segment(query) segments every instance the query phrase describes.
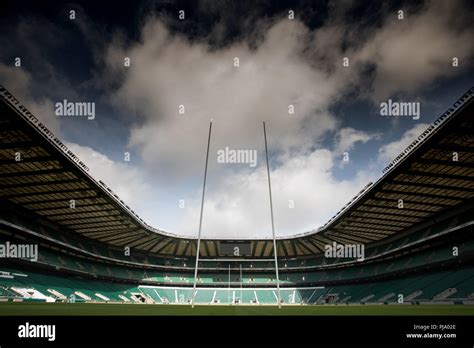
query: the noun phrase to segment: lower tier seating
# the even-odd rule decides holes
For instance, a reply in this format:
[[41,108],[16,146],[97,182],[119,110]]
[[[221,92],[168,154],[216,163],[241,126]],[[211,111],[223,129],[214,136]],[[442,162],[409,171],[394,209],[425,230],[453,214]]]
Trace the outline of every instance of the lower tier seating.
[[[455,301],[474,301],[474,267],[470,266],[457,269],[445,270],[374,282],[332,286],[306,287],[283,287],[279,290],[282,304],[364,303],[432,302]],[[0,266],[0,300],[24,300],[92,302],[134,302],[168,304],[185,304],[192,302],[193,292],[192,287],[170,286],[130,285],[75,276],[24,271],[19,268]],[[278,304],[278,292],[275,287],[261,288],[250,288],[232,286],[218,288],[198,287],[194,296],[194,302],[200,304]]]

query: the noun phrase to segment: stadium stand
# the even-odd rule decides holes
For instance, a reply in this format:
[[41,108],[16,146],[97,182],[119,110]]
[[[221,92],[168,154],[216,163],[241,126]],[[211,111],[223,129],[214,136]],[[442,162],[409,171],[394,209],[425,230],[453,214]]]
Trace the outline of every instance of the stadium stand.
[[[473,89],[471,89],[390,164],[376,183],[368,185],[322,228],[287,238],[277,238],[281,301],[284,305],[367,303],[410,303],[474,303],[474,180]],[[97,181],[88,174],[88,169],[76,156],[5,89],[0,88],[0,243],[34,243],[40,248],[37,262],[15,258],[0,258],[0,300],[30,301],[125,302],[171,304],[189,304],[192,297],[197,240],[182,237],[150,227],[132,211],[103,182]],[[224,239],[201,240],[199,270],[195,302],[203,304],[227,304],[274,305],[278,303],[272,240],[233,241],[249,243],[251,253],[244,257],[231,258],[219,252]],[[365,245],[365,259],[327,257],[324,253],[325,246],[333,243]],[[458,154],[457,161],[452,160],[453,151]],[[130,247],[130,254],[124,253],[124,247]],[[70,200],[75,201],[75,208],[70,208]],[[22,160],[14,160],[19,152]]]

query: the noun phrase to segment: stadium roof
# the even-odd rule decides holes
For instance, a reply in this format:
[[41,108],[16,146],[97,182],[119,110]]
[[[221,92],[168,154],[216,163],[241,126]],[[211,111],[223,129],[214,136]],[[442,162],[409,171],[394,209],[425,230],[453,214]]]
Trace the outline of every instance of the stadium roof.
[[[22,207],[74,233],[120,247],[126,246],[147,252],[180,257],[195,256],[197,239],[184,238],[149,226],[122,201],[103,182],[97,181],[88,174],[88,168],[6,89],[0,86],[0,198],[3,204],[11,204]],[[474,87],[439,118],[384,170],[384,175],[374,184],[369,184],[337,214],[320,229],[278,240],[278,257],[310,256],[322,252],[325,245],[333,242],[369,244],[408,230],[421,223],[428,221],[443,211],[463,204],[474,199],[474,154],[473,103]],[[265,258],[273,255],[272,241],[268,239],[252,240],[252,257]],[[203,239],[201,243],[201,257],[213,258],[219,255],[219,240]],[[71,199],[75,200],[76,207],[73,211],[69,206]],[[403,199],[403,209],[398,206]]]

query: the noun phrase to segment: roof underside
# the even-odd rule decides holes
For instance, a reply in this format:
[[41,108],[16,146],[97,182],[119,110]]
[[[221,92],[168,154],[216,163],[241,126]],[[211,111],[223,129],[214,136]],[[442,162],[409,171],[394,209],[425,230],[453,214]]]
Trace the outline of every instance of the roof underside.
[[[54,223],[59,227],[74,233],[119,247],[127,246],[147,252],[180,257],[187,257],[195,255],[197,240],[175,236],[148,226],[102,183],[95,181],[87,172],[87,168],[4,88],[0,87],[0,198],[3,204],[22,207]],[[278,240],[278,257],[290,257],[309,256],[322,252],[326,244],[334,242],[370,244],[406,231],[438,215],[443,211],[460,205],[474,199],[474,176],[473,89],[471,89],[426,132],[407,149],[405,154],[389,166],[384,176],[352,201],[320,230],[289,238]],[[267,258],[273,256],[273,244],[271,240],[253,240],[252,245],[252,256],[256,258]],[[201,240],[201,256],[210,258],[219,256],[219,240]],[[75,209],[70,208],[70,200],[75,200]],[[403,209],[398,206],[403,199]]]

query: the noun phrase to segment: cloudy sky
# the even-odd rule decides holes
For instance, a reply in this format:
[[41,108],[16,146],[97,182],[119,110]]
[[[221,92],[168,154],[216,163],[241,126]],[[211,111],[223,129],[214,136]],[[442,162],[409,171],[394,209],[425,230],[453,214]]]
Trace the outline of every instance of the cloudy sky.
[[[208,127],[211,119],[213,123],[203,227],[203,238],[271,238],[271,230],[262,123],[266,121],[277,236],[285,236],[312,230],[322,225],[369,182],[379,179],[383,168],[472,85],[474,76],[473,57],[473,4],[469,1],[399,1],[380,3],[307,1],[291,2],[250,1],[149,1],[135,5],[112,2],[46,2],[5,1],[0,19],[0,83],[6,87],[55,133],[90,169],[90,173],[107,184],[151,226],[185,236],[197,236]],[[97,115],[93,121],[83,117],[57,117],[54,104],[66,100],[74,102],[95,102]],[[417,121],[411,117],[384,117],[380,115],[380,103],[388,101],[420,103],[421,115]],[[257,166],[217,162],[217,151],[227,148],[257,150]],[[130,153],[130,162],[124,160],[124,152]],[[178,18],[183,9],[184,19]]]

